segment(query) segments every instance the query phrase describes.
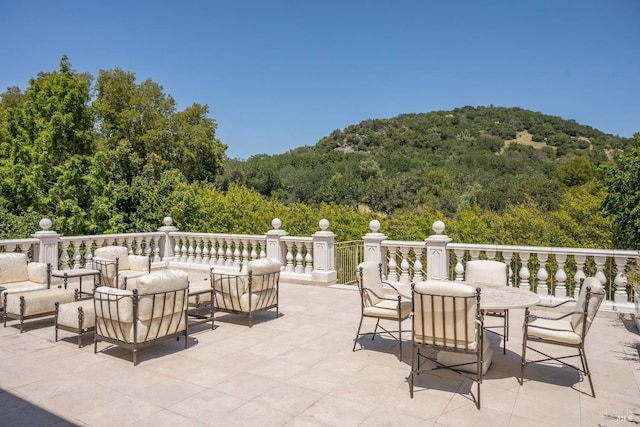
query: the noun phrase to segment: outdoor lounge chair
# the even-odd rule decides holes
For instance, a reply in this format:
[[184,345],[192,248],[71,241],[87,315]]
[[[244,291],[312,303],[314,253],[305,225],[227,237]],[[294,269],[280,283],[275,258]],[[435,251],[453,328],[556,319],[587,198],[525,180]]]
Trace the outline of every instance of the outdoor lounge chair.
[[[393,285],[382,281],[382,265],[375,262],[368,261],[357,265],[356,278],[360,295],[361,316],[352,351],[355,351],[358,339],[363,336],[371,335],[373,340],[377,334],[385,333],[399,342],[399,360],[402,360],[402,321],[408,318],[411,312],[411,301],[403,300],[397,289]],[[376,324],[373,332],[360,333],[364,317],[376,319]],[[398,331],[389,331],[380,325],[380,320],[390,320],[398,323]],[[377,332],[379,327],[382,332]],[[393,334],[398,333],[398,338]]]
[[[430,370],[445,368],[456,371],[477,383],[476,404],[479,410],[481,405],[480,388],[483,377],[491,362],[491,354],[488,350],[489,346],[483,328],[483,317],[480,308],[480,289],[475,289],[471,286],[454,282],[427,281],[416,284],[413,288],[412,345],[411,371],[409,379],[410,395],[413,399],[415,377]],[[431,361],[428,368],[421,368],[421,362],[426,359]],[[443,352],[447,352],[447,363],[442,363],[443,359],[438,357]],[[471,372],[476,375],[472,377],[463,372]],[[433,352],[438,353],[434,358]]]
[[[536,363],[554,360],[579,372],[588,378],[592,395],[595,399],[595,392],[586,356],[584,343],[588,332],[600,306],[604,298],[604,291],[602,283],[595,276],[581,280],[579,295],[571,312],[555,317],[544,317],[531,314],[528,308],[526,309],[523,330],[523,341],[520,384],[524,381],[526,363]],[[542,343],[577,349],[579,353],[560,356],[551,356],[530,346],[535,343]],[[527,348],[543,356],[543,359],[527,361],[526,356]],[[565,362],[563,359],[579,357],[582,367]],[[575,300],[568,300],[551,307],[556,308],[566,303],[572,302]]]
[[[465,268],[465,282],[471,285],[486,284],[492,284],[508,286],[509,274],[509,268],[506,263],[490,260],[473,260],[467,262]],[[503,354],[506,354],[506,344],[509,334],[509,310],[492,310],[488,311],[484,311],[484,316],[498,317],[503,319],[503,326],[493,326],[489,327],[485,325],[485,329],[503,338]],[[491,329],[495,328],[502,329],[502,334]]]
[[137,365],[137,351],[141,348],[151,345],[159,341],[184,336],[186,349],[187,345],[187,323],[188,273],[177,270],[162,270],[139,277],[135,284],[135,288],[126,290],[110,287],[98,287],[94,292],[95,330],[94,352],[97,352],[98,342],[102,341],[133,350],[133,364]]
[[276,308],[276,319],[279,315],[279,283],[281,264],[279,260],[271,258],[263,258],[248,262],[246,272],[230,273],[216,272],[214,267],[210,270],[211,282],[214,288],[215,296],[215,312],[219,311],[247,316],[249,320],[249,327],[252,327],[253,315],[258,312]]
[[129,254],[127,248],[123,246],[104,246],[96,249],[92,260],[95,269],[100,271],[100,285],[123,289],[127,289],[131,280],[142,276],[150,272],[151,266],[151,259],[149,256]]

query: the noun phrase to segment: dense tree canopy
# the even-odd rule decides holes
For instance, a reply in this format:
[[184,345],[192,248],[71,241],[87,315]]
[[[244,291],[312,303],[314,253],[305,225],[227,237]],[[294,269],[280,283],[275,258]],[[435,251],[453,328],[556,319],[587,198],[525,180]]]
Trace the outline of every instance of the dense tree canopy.
[[66,234],[86,234],[151,231],[161,225],[163,216],[173,216],[176,226],[185,231],[259,234],[269,229],[272,218],[279,217],[290,234],[308,235],[318,230],[318,220],[328,218],[339,240],[361,239],[371,218],[381,220],[384,233],[394,239],[421,240],[431,233],[431,223],[439,219],[447,223],[447,232],[454,240],[472,243],[632,248],[640,242],[640,134],[633,140],[606,134],[575,122],[518,108],[486,107],[462,107],[451,111],[405,114],[393,118],[368,120],[334,131],[311,147],[306,146],[278,155],[256,154],[245,161],[225,158],[226,147],[215,135],[217,126],[206,105],[194,104],[178,112],[175,100],[150,78],[138,83],[135,74],[118,68],[100,71],[94,83],[92,76],[74,71],[65,55],[57,71],[38,74],[24,91],[11,86],[0,97],[0,238],[23,237],[35,231],[39,218],[52,217],[56,231]]

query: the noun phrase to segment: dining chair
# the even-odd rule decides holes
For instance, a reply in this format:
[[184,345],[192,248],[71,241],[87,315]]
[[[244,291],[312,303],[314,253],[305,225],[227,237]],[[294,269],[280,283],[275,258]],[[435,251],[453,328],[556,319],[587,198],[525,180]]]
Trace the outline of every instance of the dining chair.
[[[358,265],[356,272],[356,280],[360,296],[361,316],[352,351],[355,351],[359,337],[371,335],[373,340],[377,334],[385,333],[399,342],[399,360],[402,360],[402,322],[410,316],[412,306],[411,301],[403,299],[395,286],[382,280],[382,264],[369,261]],[[361,333],[363,318],[376,318],[376,324],[373,332]],[[398,331],[391,331],[380,325],[380,320],[397,321]]]
[[[520,383],[522,386],[527,363],[537,363],[555,360],[565,366],[575,369],[588,379],[593,397],[595,398],[595,392],[585,352],[585,339],[604,297],[604,289],[601,281],[594,276],[581,280],[578,300],[568,300],[556,305],[546,307],[557,308],[567,303],[575,302],[573,309],[569,312],[556,317],[533,315],[528,308],[526,309],[523,329],[523,340]],[[578,353],[559,356],[552,356],[539,349],[530,347],[534,343],[540,343],[577,349]],[[541,359],[527,361],[526,356],[527,349],[545,357]],[[580,359],[581,367],[563,360],[576,357]]]

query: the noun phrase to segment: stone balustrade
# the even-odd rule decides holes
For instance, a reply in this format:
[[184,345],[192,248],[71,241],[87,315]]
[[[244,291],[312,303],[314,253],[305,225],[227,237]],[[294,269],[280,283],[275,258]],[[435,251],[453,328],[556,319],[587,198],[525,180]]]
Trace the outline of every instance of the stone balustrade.
[[[277,218],[272,221],[272,229],[261,235],[250,235],[183,232],[173,226],[171,218],[165,218],[164,225],[154,232],[80,236],[62,236],[50,230],[51,222],[47,218],[40,221],[41,230],[26,239],[0,240],[0,251],[8,252],[15,251],[29,253],[34,261],[49,262],[61,269],[81,268],[90,263],[96,248],[108,245],[125,245],[131,254],[142,254],[150,256],[154,267],[168,267],[207,271],[211,268],[226,269],[240,271],[251,260],[267,257],[279,259],[282,264],[281,280],[296,283],[327,285],[335,284],[337,279],[335,245],[335,234],[328,230],[330,222],[324,219],[319,222],[319,231],[310,236],[290,236],[281,227],[281,221]],[[626,278],[626,271],[631,268],[637,269],[640,258],[640,251],[453,243],[444,233],[445,224],[440,221],[433,223],[433,234],[423,241],[407,241],[389,240],[380,230],[380,223],[375,219],[369,224],[371,232],[363,237],[362,260],[382,263],[386,281],[405,284],[425,280],[463,280],[466,261],[478,259],[500,260],[509,264],[509,285],[527,288],[541,296],[543,300],[564,299],[573,296],[576,286],[582,277],[595,276],[604,284],[607,294],[603,309],[633,312],[632,296]]]

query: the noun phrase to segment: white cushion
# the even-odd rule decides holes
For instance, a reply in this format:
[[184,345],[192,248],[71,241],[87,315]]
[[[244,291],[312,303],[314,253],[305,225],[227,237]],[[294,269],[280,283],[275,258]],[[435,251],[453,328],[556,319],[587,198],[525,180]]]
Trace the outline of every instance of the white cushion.
[[476,337],[476,322],[477,307],[475,298],[466,298],[476,296],[476,290],[471,286],[451,281],[429,281],[415,284],[413,296],[414,312],[414,338],[417,342],[468,349],[473,349],[477,346]]
[[27,265],[28,261],[27,255],[23,253],[16,253],[13,252],[9,253],[0,253],[0,284],[16,282],[29,280],[28,277]]
[[27,263],[28,279],[29,280],[36,283],[45,284],[48,282],[48,271],[47,264],[43,263],[36,262],[32,262],[28,264]]
[[109,319],[118,320],[121,322],[133,322],[133,292],[129,290],[120,289],[107,286],[101,286],[96,289],[94,293],[95,313],[98,318],[103,317]]
[[78,308],[82,307],[83,318],[81,328],[89,328],[95,326],[95,318],[94,301],[90,299],[83,300],[60,304],[58,308],[57,324],[60,325],[77,329],[79,321],[79,313]]
[[140,320],[146,320],[186,310],[188,285],[188,274],[180,270],[160,270],[155,272],[139,277],[135,285],[139,295],[138,316]]
[[466,262],[465,271],[465,282],[472,284],[489,284],[508,285],[508,267],[506,263],[490,260],[475,260]]
[[378,263],[371,261],[367,261],[358,265],[357,270],[356,277],[358,281],[362,280],[361,287],[370,291],[371,292],[364,291],[363,298],[365,306],[373,306],[379,303],[382,299],[381,297],[385,294],[381,277]]
[[[398,300],[382,300],[373,306],[365,307],[363,311],[364,315],[368,316],[379,317],[390,319],[398,319]],[[411,301],[402,301],[400,304],[400,318],[406,318],[411,313],[412,307]]]
[[[438,362],[446,366],[465,364],[454,368],[457,370],[474,373],[477,373],[477,357],[475,354],[461,353],[445,351],[439,351],[436,358]],[[490,341],[483,331],[484,336],[483,339],[483,361],[482,368],[483,376],[487,372],[492,362],[493,350],[490,345]]]
[[129,255],[128,258],[129,262],[130,270],[135,271],[144,272],[148,272],[149,260],[149,256],[137,255]]
[[74,301],[75,297],[74,290],[53,288],[55,289],[47,289],[24,292],[17,292],[8,294],[7,299],[7,303],[5,309],[7,313],[20,314],[20,297],[23,296],[25,301],[24,312],[24,316],[36,315],[40,314],[49,313],[55,311],[55,302],[64,303]]
[[118,266],[119,270],[130,270],[128,249],[123,246],[107,246],[103,247],[97,248],[94,254],[94,258],[100,258],[109,260],[114,261],[118,258]]
[[581,336],[574,331],[570,320],[566,319],[555,320],[538,318],[528,324],[528,335],[531,336],[562,343],[571,344],[579,344],[581,341]]
[[[589,286],[591,289],[591,296],[589,300],[589,304],[587,318],[587,323],[585,329],[585,334],[587,333],[594,319],[601,300],[604,298],[604,292],[602,283],[595,277],[588,277],[584,281],[574,308],[574,311],[582,313],[584,310],[584,306],[586,298],[586,291]],[[571,317],[571,324],[574,332],[581,335],[584,316],[583,314],[573,314]]]

